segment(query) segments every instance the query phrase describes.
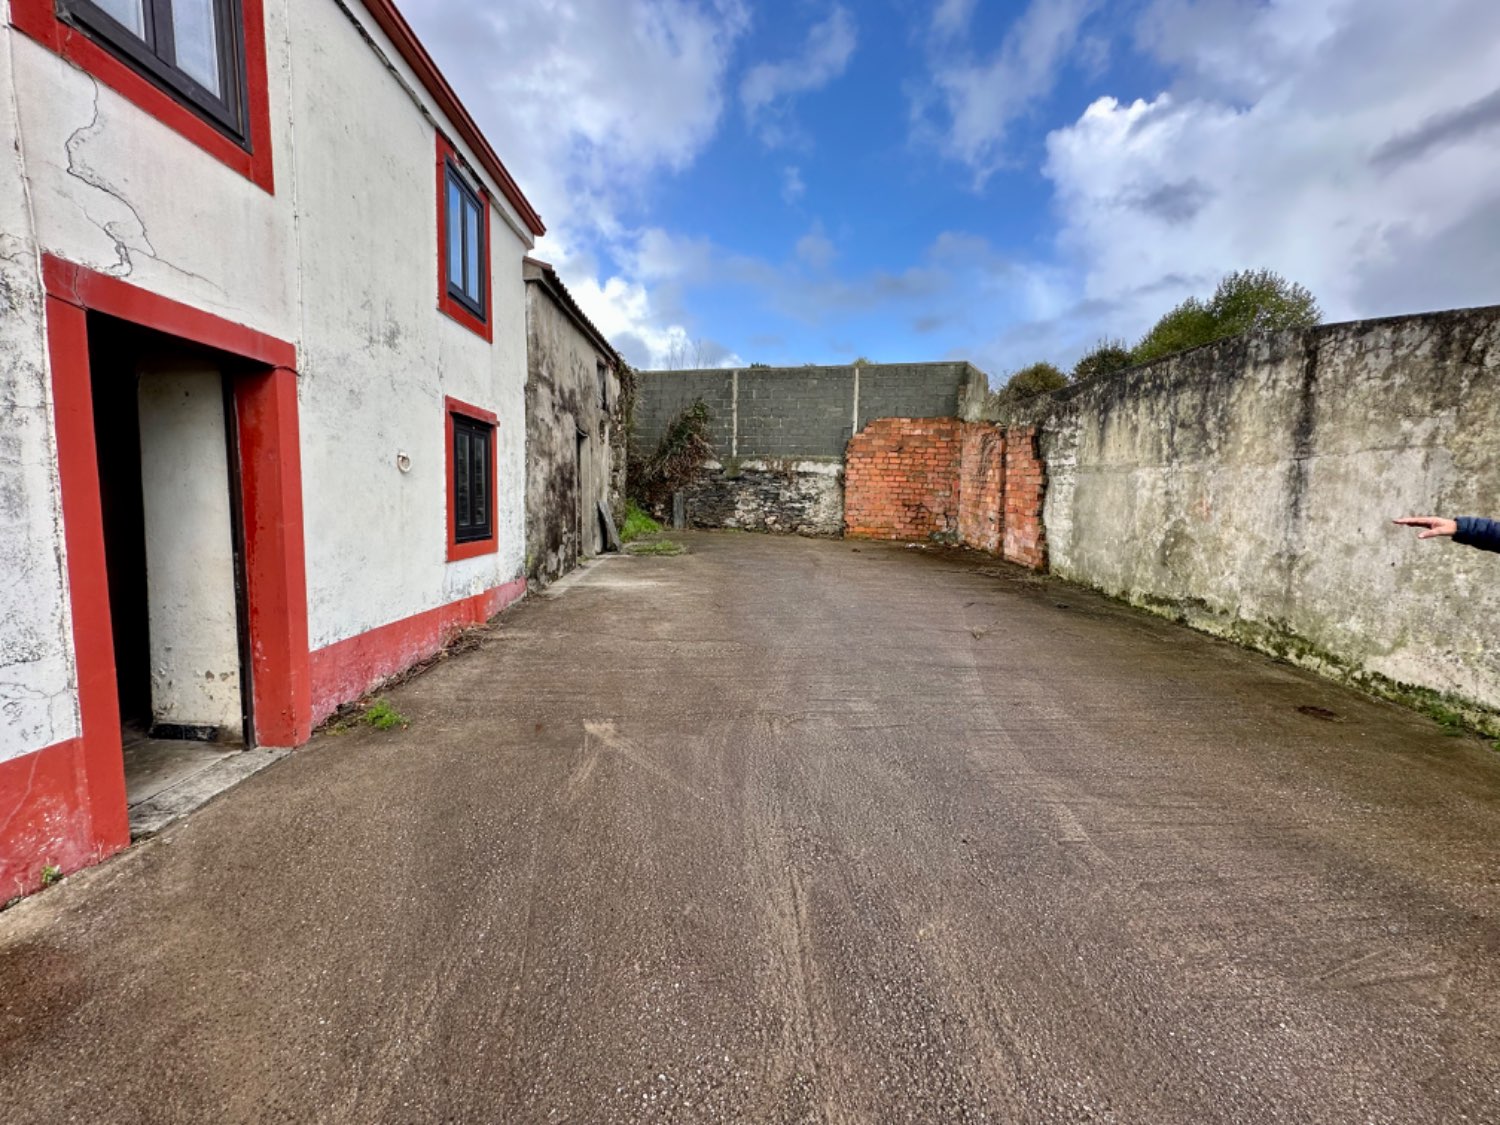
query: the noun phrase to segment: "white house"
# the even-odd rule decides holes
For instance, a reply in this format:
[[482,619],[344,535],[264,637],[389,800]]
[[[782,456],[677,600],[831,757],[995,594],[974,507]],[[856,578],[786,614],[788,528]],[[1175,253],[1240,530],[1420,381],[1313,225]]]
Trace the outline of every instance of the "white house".
[[0,742],[0,900],[38,885],[44,867],[72,871],[128,844],[123,730],[280,748],[299,745],[332,709],[437,648],[450,629],[485,619],[524,591],[526,300],[522,261],[544,226],[390,0],[0,0]]

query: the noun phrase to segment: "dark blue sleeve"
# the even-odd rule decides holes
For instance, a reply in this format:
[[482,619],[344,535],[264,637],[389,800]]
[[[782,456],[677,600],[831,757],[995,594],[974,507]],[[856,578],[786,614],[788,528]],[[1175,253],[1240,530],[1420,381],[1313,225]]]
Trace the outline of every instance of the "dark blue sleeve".
[[1478,517],[1461,517],[1457,519],[1458,531],[1453,537],[1454,542],[1493,552],[1500,552],[1500,521]]

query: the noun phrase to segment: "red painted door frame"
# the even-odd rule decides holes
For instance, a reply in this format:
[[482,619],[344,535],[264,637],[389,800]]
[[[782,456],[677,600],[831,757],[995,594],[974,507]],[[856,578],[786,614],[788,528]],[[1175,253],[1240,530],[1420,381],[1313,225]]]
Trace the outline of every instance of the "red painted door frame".
[[43,255],[47,334],[54,392],[59,473],[81,723],[80,796],[87,801],[94,850],[107,853],[128,844],[123,762],[95,437],[87,331],[87,312],[98,312],[240,357],[253,368],[232,378],[239,436],[245,557],[255,741],[260,745],[296,746],[311,738],[311,703],[295,346],[51,255]]

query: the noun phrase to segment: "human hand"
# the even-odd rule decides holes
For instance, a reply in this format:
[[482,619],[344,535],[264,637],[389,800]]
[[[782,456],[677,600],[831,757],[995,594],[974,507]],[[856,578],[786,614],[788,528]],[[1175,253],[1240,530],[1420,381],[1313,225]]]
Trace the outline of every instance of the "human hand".
[[1456,534],[1458,529],[1456,520],[1439,517],[1423,516],[1419,517],[1407,517],[1394,519],[1393,524],[1425,528],[1418,535],[1418,539],[1426,539],[1438,537],[1450,537]]

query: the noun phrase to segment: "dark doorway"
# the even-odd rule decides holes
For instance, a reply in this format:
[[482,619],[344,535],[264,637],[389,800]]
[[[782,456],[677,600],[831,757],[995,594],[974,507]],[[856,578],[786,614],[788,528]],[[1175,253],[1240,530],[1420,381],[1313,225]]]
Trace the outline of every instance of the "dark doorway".
[[592,522],[587,515],[588,507],[585,474],[588,446],[588,435],[579,429],[576,434],[575,465],[575,476],[577,492],[577,499],[575,515],[575,563],[583,559],[588,552],[589,546],[585,539],[585,531]]
[[135,825],[137,811],[245,746],[250,730],[243,559],[234,411],[228,394],[238,364],[229,357],[120,320],[92,313],[88,318],[89,361],[111,634],[121,721],[128,805]]
[[130,731],[147,732],[152,723],[149,620],[137,374],[138,331],[109,318],[89,317],[89,343],[94,418],[113,645],[122,724]]

